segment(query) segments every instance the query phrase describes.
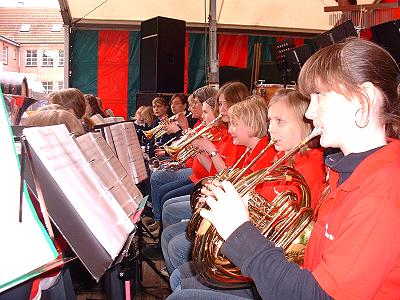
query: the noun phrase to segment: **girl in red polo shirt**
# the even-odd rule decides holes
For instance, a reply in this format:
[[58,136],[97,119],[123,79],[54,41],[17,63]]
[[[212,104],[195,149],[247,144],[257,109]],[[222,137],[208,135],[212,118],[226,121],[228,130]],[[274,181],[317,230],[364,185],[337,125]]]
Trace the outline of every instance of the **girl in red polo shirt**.
[[[341,152],[328,156],[325,162],[329,169],[329,194],[318,204],[317,219],[307,246],[304,270],[286,261],[282,250],[263,237],[249,221],[246,206],[230,183],[223,182],[222,187],[214,190],[217,201],[209,197],[207,202],[212,209],[201,214],[213,223],[224,240],[222,252],[248,276],[252,278],[261,297],[271,299],[398,299],[400,294],[400,186],[398,182],[400,167],[400,105],[398,91],[400,73],[398,65],[388,52],[372,42],[356,38],[352,38],[320,50],[309,59],[302,68],[298,81],[300,90],[307,95],[311,95],[311,102],[306,114],[321,131],[321,146],[339,148]],[[183,299],[187,296],[217,297],[221,294],[211,291],[189,290],[176,293],[171,299]],[[229,207],[230,220],[222,219]]]

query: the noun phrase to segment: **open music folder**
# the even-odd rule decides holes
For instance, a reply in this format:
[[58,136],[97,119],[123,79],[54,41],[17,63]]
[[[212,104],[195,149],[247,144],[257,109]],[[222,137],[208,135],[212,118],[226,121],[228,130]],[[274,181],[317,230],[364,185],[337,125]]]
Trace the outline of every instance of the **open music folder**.
[[2,194],[0,204],[0,239],[1,243],[0,252],[0,293],[20,283],[38,275],[52,268],[60,263],[56,249],[48,233],[39,220],[28,193],[24,182],[23,187],[22,194],[20,194],[21,181],[20,166],[16,149],[7,114],[0,88],[0,134],[1,138],[0,157],[0,164],[3,171],[3,175],[0,181],[0,189]]
[[137,135],[133,122],[124,122],[111,125],[110,128],[117,155],[119,159],[128,172],[132,177],[136,184],[148,178],[143,155]]
[[27,128],[23,131],[32,152],[33,164],[40,178],[45,200],[50,216],[73,250],[95,279],[99,280],[102,275],[113,263],[124,248],[129,237],[134,231],[134,217],[143,198],[132,179],[125,170],[101,135],[90,133],[77,139],[71,136],[64,125],[56,125],[47,127]]

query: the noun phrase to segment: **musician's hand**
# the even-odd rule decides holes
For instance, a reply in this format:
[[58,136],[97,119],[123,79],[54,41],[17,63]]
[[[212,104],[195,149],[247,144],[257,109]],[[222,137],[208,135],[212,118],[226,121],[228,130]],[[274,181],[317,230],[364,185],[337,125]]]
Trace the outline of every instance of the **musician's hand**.
[[153,150],[155,151],[155,156],[158,157],[164,157],[166,155],[166,151],[162,149],[157,149]]
[[178,125],[174,122],[171,123],[167,125],[163,126],[163,128],[167,133],[168,134],[172,134],[177,132],[181,130]]
[[201,209],[200,215],[204,218],[208,219],[216,228],[221,237],[225,240],[242,224],[249,220],[249,215],[247,206],[237,192],[231,183],[223,180],[221,187],[217,187],[213,190],[215,198],[208,196],[206,201],[211,210]]
[[205,203],[208,196],[214,197],[214,192],[213,192],[216,187],[220,187],[221,185],[221,183],[216,179],[212,179],[214,180],[210,180],[206,183],[204,185],[201,190],[201,194],[204,196],[199,199],[200,204],[201,203]]
[[182,113],[180,113],[176,119],[176,123],[177,121],[179,125],[182,130],[185,130],[189,128],[189,124],[187,119],[185,115]]
[[191,145],[195,146],[196,147],[200,150],[210,153],[217,150],[214,144],[211,142],[206,138],[200,137],[202,138],[198,138],[193,141],[192,141]]

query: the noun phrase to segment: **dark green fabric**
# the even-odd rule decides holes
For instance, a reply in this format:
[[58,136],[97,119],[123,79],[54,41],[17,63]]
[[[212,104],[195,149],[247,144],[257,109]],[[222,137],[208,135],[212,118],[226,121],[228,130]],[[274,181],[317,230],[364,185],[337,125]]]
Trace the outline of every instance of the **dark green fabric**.
[[128,117],[133,117],[136,110],[136,94],[138,93],[140,84],[140,33],[141,32],[137,31],[130,32],[129,51],[129,55],[128,78]]
[[188,92],[191,93],[198,88],[206,84],[206,80],[205,65],[208,65],[208,60],[209,55],[208,46],[208,35],[204,35],[203,33],[190,33],[189,36],[189,51],[188,74]]
[[98,62],[98,31],[92,30],[72,30],[70,37],[71,53],[70,52],[71,66],[70,68],[71,74],[69,85],[70,87],[74,87],[79,89],[86,94],[90,93],[91,94],[97,95]]
[[253,64],[253,60],[254,46],[257,42],[262,44],[262,49],[261,62],[270,61],[272,60],[272,56],[269,47],[272,44],[276,42],[276,38],[272,37],[262,36],[249,36],[248,39],[248,68],[252,68]]

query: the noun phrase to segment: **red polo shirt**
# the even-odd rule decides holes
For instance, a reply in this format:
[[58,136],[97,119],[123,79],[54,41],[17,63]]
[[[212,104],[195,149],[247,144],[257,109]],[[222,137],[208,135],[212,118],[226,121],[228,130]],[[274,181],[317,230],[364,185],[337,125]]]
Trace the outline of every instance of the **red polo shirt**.
[[[298,153],[294,156],[294,164],[293,168],[303,176],[310,189],[311,195],[311,208],[315,208],[324,186],[325,176],[325,170],[323,160],[323,152],[321,148],[309,150],[302,154]],[[290,182],[284,181],[271,181],[257,187],[256,191],[261,194],[270,201],[272,201],[278,193],[287,190],[292,190],[296,192],[299,192],[298,188]],[[278,153],[279,158],[284,153]],[[283,164],[287,166],[287,163]]]
[[318,218],[307,246],[304,266],[311,271],[322,288],[332,297],[338,299],[400,299],[400,186],[399,182],[400,166],[400,141],[395,140],[363,160],[348,179],[337,188],[339,174],[331,170],[329,174],[331,192],[325,200],[319,210]]

